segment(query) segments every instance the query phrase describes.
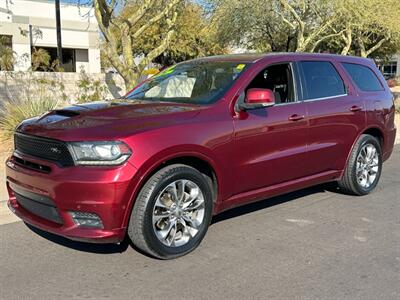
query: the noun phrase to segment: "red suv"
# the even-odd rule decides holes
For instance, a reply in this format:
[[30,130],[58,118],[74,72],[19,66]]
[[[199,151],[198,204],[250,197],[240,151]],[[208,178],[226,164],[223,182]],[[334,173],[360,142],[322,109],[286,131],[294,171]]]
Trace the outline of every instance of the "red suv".
[[369,194],[377,186],[382,170],[382,162],[388,159],[393,149],[395,135],[393,99],[383,77],[371,60],[345,56],[313,54],[270,54],[266,55],[232,55],[197,59],[172,66],[137,87],[121,99],[72,106],[21,122],[15,132],[15,151],[7,162],[7,182],[10,209],[28,224],[71,239],[95,242],[120,242],[127,235],[138,248],[155,257],[167,259],[184,255],[197,247],[205,235],[213,215],[237,206],[324,182],[337,181],[344,192],[359,195]]

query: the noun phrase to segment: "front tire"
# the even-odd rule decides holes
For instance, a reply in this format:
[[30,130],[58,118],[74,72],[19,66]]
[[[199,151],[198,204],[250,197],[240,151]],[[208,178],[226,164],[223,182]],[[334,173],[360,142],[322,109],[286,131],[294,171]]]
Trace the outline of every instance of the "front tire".
[[382,159],[381,146],[378,140],[374,137],[367,134],[362,134],[355,144],[352,150],[342,179],[338,181],[340,187],[343,192],[356,195],[364,195],[368,194],[374,190],[379,181],[382,169]]
[[179,164],[175,164],[165,167],[157,172],[145,183],[138,196],[133,207],[128,228],[128,235],[135,246],[147,254],[162,259],[170,259],[185,255],[193,250],[199,245],[206,233],[211,220],[213,202],[211,188],[204,175],[192,167]]

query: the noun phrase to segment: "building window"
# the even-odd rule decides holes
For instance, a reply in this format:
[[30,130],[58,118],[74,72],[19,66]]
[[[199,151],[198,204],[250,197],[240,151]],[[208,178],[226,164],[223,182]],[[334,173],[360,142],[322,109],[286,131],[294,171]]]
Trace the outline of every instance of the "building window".
[[14,67],[14,54],[12,48],[12,36],[10,35],[0,35],[0,71],[12,71]]
[[390,61],[390,62],[383,64],[378,64],[378,66],[383,75],[384,75],[385,79],[389,79],[395,77],[397,72],[397,62],[395,61]]
[[[76,60],[75,49],[65,48],[62,49],[63,62],[61,66],[64,72],[76,72]],[[46,51],[50,57],[49,66],[45,66],[45,65],[40,66],[35,70],[40,71],[54,71],[54,69],[50,67],[53,66],[55,61],[57,60],[57,48],[53,47],[35,47],[35,49],[32,48],[32,54],[35,50],[38,51],[38,49],[42,49]]]
[[77,49],[75,50],[76,64],[76,71],[78,72],[82,71],[89,72],[89,60],[88,49]]

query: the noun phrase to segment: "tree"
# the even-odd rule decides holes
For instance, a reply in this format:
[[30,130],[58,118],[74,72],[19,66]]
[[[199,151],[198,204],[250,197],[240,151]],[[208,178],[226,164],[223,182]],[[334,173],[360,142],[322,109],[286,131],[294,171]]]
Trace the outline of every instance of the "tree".
[[292,42],[294,37],[288,26],[281,21],[274,8],[271,1],[261,0],[219,0],[213,2],[213,22],[218,29],[217,33],[219,41],[223,44],[228,44],[232,47],[243,47],[249,50],[264,51],[294,51]]
[[285,24],[294,31],[296,39],[296,44],[295,51],[304,52],[315,52],[318,46],[324,41],[338,36],[342,34],[342,31],[337,32],[332,30],[332,27],[335,23],[340,18],[340,14],[336,12],[335,5],[336,1],[324,0],[278,0],[281,9],[278,8],[277,13]]
[[360,1],[351,0],[347,1],[341,1],[337,9],[342,10],[343,21],[342,25],[344,29],[342,36],[344,46],[341,52],[343,54],[352,53],[363,57],[374,56],[383,56],[390,55],[400,48],[400,18],[396,17],[400,12],[400,2],[396,0],[366,0]]
[[323,0],[235,0],[231,1],[227,0],[219,0],[217,3],[216,16],[220,31],[220,37],[225,40],[231,40],[237,45],[244,45],[251,49],[263,51],[315,51],[322,41],[341,35],[330,28],[337,18],[337,14],[333,8],[333,1]]
[[400,48],[400,18],[395,17],[400,13],[400,1],[396,0],[241,0],[213,0],[216,11],[216,19],[220,26],[219,35],[222,39],[233,44],[260,51],[291,51],[314,52],[330,52],[344,54],[352,54],[367,57],[375,57],[390,56]]
[[[167,49],[170,41],[175,31],[175,25],[180,8],[184,0],[133,0],[128,3],[137,9],[129,14],[116,13],[116,8],[119,3],[115,0],[108,1],[104,0],[93,0],[94,13],[104,38],[104,55],[123,78],[127,89],[130,89],[134,87],[138,79],[145,69],[147,65]],[[134,50],[135,41],[141,37],[149,28],[156,24],[163,24],[165,30],[160,38],[160,43],[143,56],[140,62],[136,63],[134,59],[137,55]]]
[[[164,66],[172,65],[178,62],[198,57],[225,53],[225,48],[217,39],[215,26],[209,22],[209,18],[206,18],[204,8],[194,2],[185,2],[177,18],[175,26],[175,34],[172,36],[167,49],[156,58],[153,61]],[[141,55],[146,55],[160,43],[165,30],[163,26],[159,26],[159,24],[155,24],[136,40],[133,46],[133,51]],[[123,14],[129,14],[131,10],[135,10],[135,6],[130,6],[125,9]]]

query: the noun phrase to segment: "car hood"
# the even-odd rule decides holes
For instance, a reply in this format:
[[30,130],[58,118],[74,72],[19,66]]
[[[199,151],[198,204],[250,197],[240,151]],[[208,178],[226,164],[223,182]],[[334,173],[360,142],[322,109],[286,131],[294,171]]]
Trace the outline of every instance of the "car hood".
[[51,111],[41,116],[25,120],[17,128],[17,132],[69,141],[86,139],[87,140],[114,138],[120,138],[131,135],[138,132],[156,128],[176,125],[187,121],[199,113],[203,106],[190,104],[184,104],[169,102],[133,101],[129,101],[122,99],[117,100],[97,102],[69,106],[62,109]]

